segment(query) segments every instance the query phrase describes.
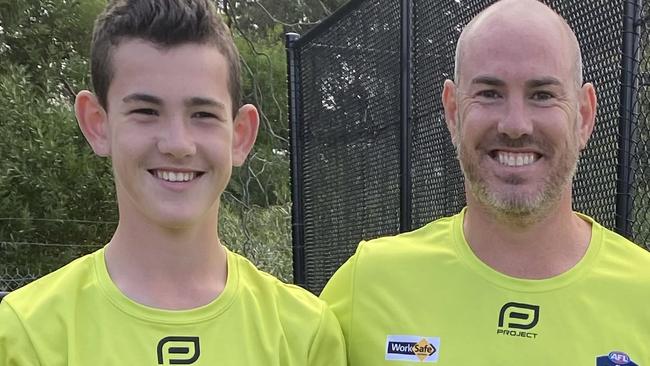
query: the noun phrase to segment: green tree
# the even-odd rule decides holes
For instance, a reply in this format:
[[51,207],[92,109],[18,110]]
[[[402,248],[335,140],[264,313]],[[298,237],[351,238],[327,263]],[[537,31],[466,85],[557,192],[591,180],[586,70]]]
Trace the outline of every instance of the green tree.
[[230,17],[230,25],[253,37],[257,33],[264,35],[271,29],[281,25],[284,32],[291,31],[301,33],[305,32],[345,3],[345,0],[296,0],[292,1],[262,0],[219,0],[218,4]]
[[3,213],[0,222],[0,251],[4,260],[0,264],[0,277],[4,272],[47,273],[72,258],[96,248],[111,234],[116,216],[109,164],[93,157],[77,128],[72,114],[71,103],[75,91],[87,83],[87,45],[94,14],[100,9],[95,1],[14,1],[0,0],[0,121],[0,125],[4,138],[0,143],[0,204]]

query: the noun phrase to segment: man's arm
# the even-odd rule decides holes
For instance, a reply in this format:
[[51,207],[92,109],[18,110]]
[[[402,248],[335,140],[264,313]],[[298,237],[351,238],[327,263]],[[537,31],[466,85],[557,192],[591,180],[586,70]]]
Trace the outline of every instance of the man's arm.
[[348,347],[352,338],[352,316],[354,297],[354,277],[359,251],[360,245],[356,253],[341,266],[327,283],[320,296],[328,305],[338,320],[340,325]]
[[347,366],[345,342],[338,321],[330,309],[323,305],[324,308],[320,324],[310,348],[308,359],[308,366]]

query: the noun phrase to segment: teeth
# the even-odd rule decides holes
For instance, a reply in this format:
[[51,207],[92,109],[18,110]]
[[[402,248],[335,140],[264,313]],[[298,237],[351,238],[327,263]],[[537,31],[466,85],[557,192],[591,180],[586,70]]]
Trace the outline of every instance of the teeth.
[[196,172],[178,172],[164,171],[156,170],[155,173],[156,177],[163,180],[173,182],[186,182],[192,180],[196,177]]
[[497,153],[497,158],[500,164],[508,166],[515,167],[525,166],[534,163],[536,159],[534,153],[517,153],[501,152],[501,151]]

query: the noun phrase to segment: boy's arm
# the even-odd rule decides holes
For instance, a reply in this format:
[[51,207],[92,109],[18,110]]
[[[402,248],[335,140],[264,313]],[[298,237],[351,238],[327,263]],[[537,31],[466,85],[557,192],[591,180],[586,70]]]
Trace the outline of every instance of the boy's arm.
[[31,341],[22,324],[14,311],[5,300],[0,303],[0,366],[38,366],[40,363],[33,348]]
[[323,304],[323,312],[320,324],[309,351],[308,362],[308,366],[347,366],[346,355],[345,341],[342,334],[341,329],[336,318],[332,312]]

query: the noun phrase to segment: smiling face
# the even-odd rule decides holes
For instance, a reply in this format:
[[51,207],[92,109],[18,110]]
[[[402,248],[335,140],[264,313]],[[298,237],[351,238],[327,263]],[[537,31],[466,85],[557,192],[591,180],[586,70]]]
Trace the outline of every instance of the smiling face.
[[149,42],[135,39],[122,41],[112,56],[114,74],[108,93],[108,111],[103,110],[92,95],[80,94],[77,99],[77,115],[84,133],[98,155],[110,155],[112,161],[121,220],[136,222],[145,221],[166,228],[183,228],[203,222],[208,222],[215,227],[220,197],[229,180],[232,166],[242,164],[253,143],[257,128],[257,114],[253,106],[243,106],[237,116],[233,117],[228,85],[228,67],[225,59],[216,47],[197,44],[186,44],[169,48],[160,48]]
[[447,80],[443,97],[448,125],[458,152],[468,191],[468,205],[476,203],[500,215],[516,218],[544,215],[561,200],[571,201],[571,183],[580,150],[585,146],[593,126],[593,108],[596,104],[592,86],[577,87],[575,64],[576,51],[560,22],[547,8],[545,12],[532,12],[523,6],[508,8],[502,9],[477,22],[463,39],[462,54],[459,64],[457,85]]

